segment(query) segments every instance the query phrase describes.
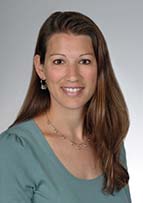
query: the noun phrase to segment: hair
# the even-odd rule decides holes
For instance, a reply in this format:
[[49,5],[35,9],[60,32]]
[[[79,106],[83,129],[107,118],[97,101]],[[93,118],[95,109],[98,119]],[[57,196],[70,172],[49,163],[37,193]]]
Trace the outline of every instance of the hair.
[[[86,104],[84,108],[84,118],[83,131],[84,133],[93,135],[96,142],[96,151],[98,155],[104,175],[104,180],[103,191],[113,194],[114,190],[120,191],[129,182],[129,175],[126,168],[123,165],[120,160],[120,152],[123,141],[128,131],[129,125],[129,121],[128,110],[122,93],[113,71],[113,70],[106,42],[102,33],[96,24],[87,16],[78,12],[67,11],[65,12],[55,12],[51,14],[41,27],[37,41],[34,56],[38,54],[40,57],[41,64],[44,64],[46,51],[50,37],[54,34],[59,33],[71,33],[77,35],[86,35],[91,38],[97,62],[97,80],[96,89],[93,96]],[[33,70],[30,85],[26,97],[19,113],[15,121],[12,125],[25,121],[45,112],[50,109],[50,94],[47,88],[44,92],[40,87],[40,79],[35,70],[33,62]]]

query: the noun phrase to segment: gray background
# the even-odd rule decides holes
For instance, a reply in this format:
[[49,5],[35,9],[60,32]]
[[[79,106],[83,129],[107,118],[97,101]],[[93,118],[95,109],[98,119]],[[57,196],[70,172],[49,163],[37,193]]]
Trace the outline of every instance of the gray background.
[[31,75],[32,65],[32,59],[38,32],[41,25],[50,13],[57,10],[71,10],[80,11],[91,17],[99,26],[104,34],[107,42],[115,72],[126,99],[129,109],[131,124],[125,143],[127,154],[129,173],[130,171],[130,188],[133,202],[138,203],[142,203],[143,161],[143,139],[142,135],[143,127],[143,100],[142,86],[143,68],[143,25],[142,21],[143,17],[143,4],[141,0],[132,1],[130,0],[92,0],[85,2],[82,0],[34,0],[0,0],[0,132],[7,128],[15,118],[25,96]]

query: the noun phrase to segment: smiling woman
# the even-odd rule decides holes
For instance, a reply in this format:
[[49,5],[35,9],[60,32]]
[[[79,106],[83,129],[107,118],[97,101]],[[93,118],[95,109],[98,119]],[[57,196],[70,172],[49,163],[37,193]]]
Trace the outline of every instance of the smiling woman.
[[59,33],[52,36],[48,42],[47,50],[46,52],[45,63],[43,64],[40,63],[40,55],[35,55],[34,59],[34,63],[36,71],[40,78],[45,81],[48,87],[51,97],[50,96],[52,106],[50,112],[54,111],[55,107],[60,112],[62,107],[63,113],[69,109],[76,109],[76,114],[78,110],[80,116],[83,106],[86,104],[94,93],[96,88],[97,69],[97,65],[93,47],[92,42],[90,37],[85,35],[75,35],[71,33]]
[[33,59],[33,72],[28,92],[22,107],[18,116],[14,123],[4,132],[0,136],[0,202],[5,203],[9,202],[14,203],[46,203],[61,203],[65,202],[72,203],[85,203],[89,202],[108,203],[131,203],[128,183],[129,179],[127,168],[125,149],[123,142],[128,130],[129,125],[128,110],[124,98],[114,74],[105,40],[99,28],[89,17],[77,12],[56,12],[51,14],[41,27],[39,34]]

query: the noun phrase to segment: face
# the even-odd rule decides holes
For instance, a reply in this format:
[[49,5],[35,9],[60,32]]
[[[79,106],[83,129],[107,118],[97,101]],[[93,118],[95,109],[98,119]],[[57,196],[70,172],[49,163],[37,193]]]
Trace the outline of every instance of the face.
[[55,108],[55,104],[58,108],[75,109],[82,109],[92,96],[95,91],[96,86],[97,74],[97,66],[96,59],[93,48],[91,38],[85,35],[78,35],[62,33],[57,33],[59,34],[55,34],[49,39],[46,53],[45,62],[44,64],[40,64],[40,59],[38,55],[35,56],[34,60],[36,71],[41,79],[46,80],[50,94],[51,98],[51,108]]

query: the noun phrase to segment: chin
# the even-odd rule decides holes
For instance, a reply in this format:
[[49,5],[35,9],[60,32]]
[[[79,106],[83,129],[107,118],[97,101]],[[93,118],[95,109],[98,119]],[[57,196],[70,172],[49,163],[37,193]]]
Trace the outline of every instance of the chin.
[[85,103],[84,103],[80,104],[82,103],[79,104],[75,103],[77,104],[70,103],[72,104],[68,103],[66,104],[60,104],[65,108],[71,110],[82,110],[85,105]]
[[85,98],[74,98],[76,99],[70,98],[71,99],[67,98],[69,99],[64,98],[66,99],[59,97],[61,98],[57,98],[55,97],[51,99],[54,99],[50,102],[53,103],[53,107],[56,105],[58,105],[58,108],[64,108],[68,110],[82,110],[86,104],[90,99],[91,97],[89,96]]

